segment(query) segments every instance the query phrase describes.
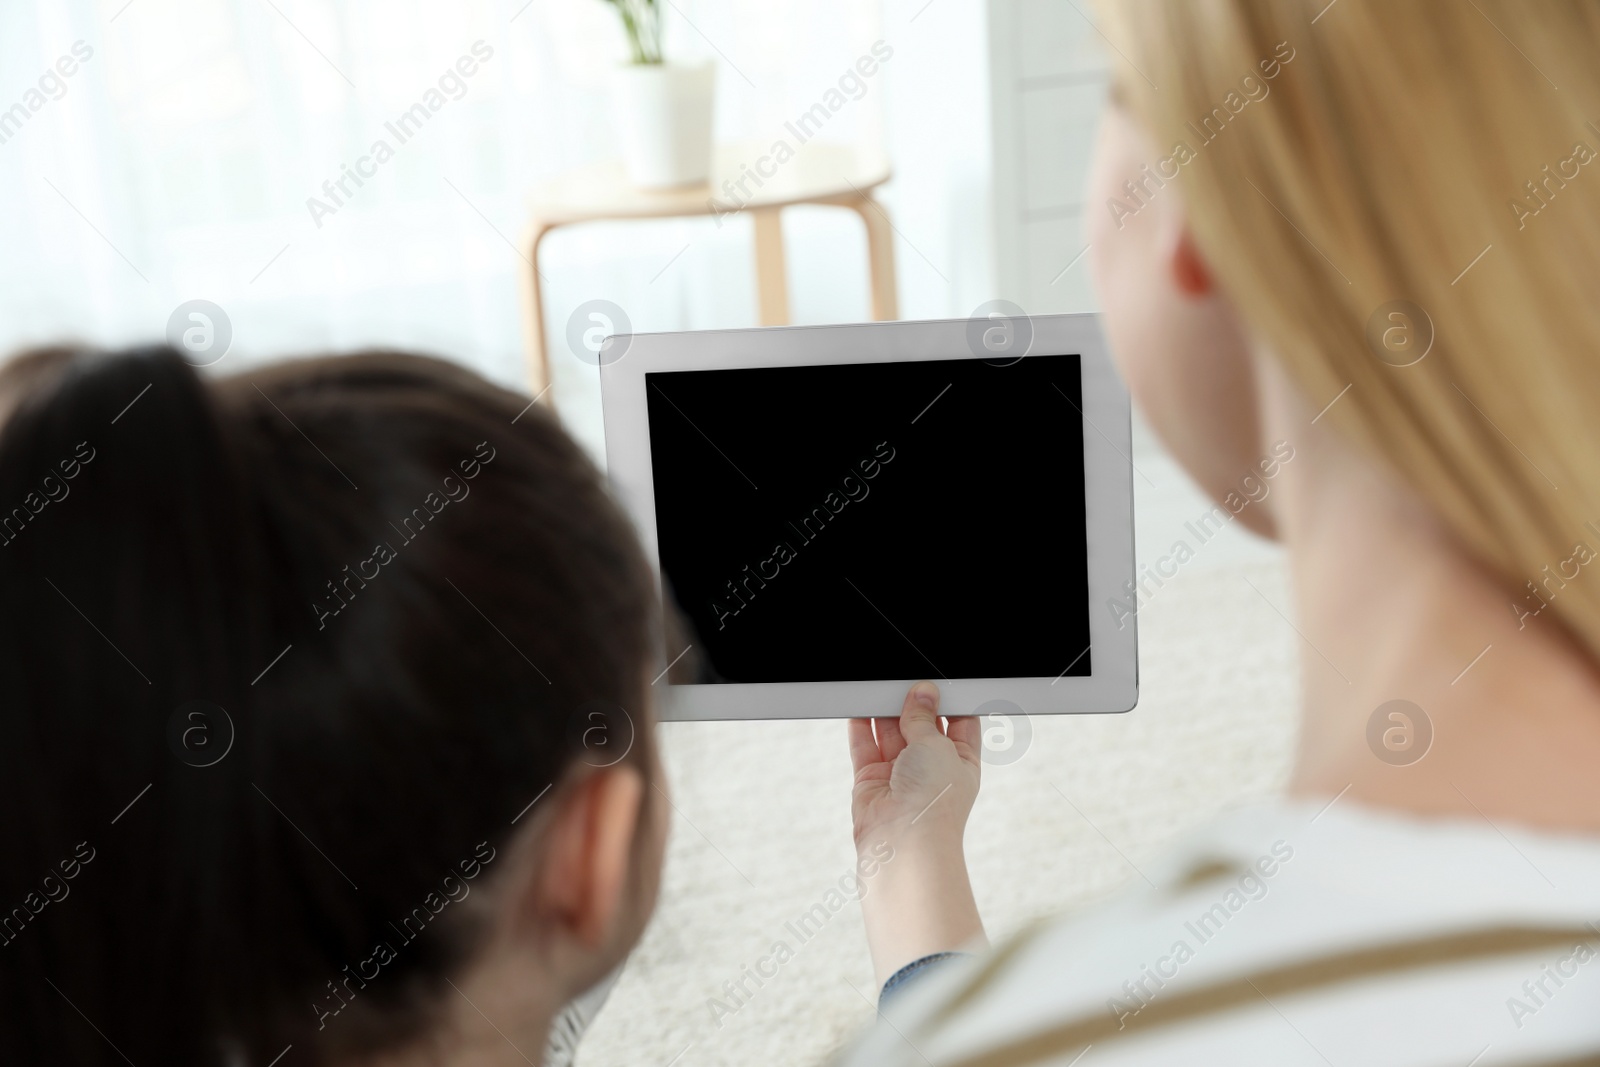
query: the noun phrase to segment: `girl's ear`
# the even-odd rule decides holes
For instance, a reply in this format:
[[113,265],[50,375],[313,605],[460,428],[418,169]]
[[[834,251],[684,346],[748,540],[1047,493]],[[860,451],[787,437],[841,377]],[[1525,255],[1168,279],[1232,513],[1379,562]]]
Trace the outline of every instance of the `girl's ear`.
[[645,785],[641,771],[626,762],[590,773],[561,794],[547,830],[540,867],[529,889],[528,908],[544,929],[563,935],[590,950],[609,943],[619,922],[634,857],[636,832],[640,823]]
[[1194,241],[1190,230],[1186,223],[1177,230],[1169,258],[1170,271],[1175,285],[1179,292],[1191,298],[1201,298],[1211,295],[1216,287],[1210,270]]

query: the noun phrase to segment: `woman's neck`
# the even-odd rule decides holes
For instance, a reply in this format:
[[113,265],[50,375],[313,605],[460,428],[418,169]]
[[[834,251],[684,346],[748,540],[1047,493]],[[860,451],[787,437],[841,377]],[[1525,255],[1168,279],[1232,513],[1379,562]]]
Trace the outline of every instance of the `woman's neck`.
[[1600,674],[1550,610],[1519,619],[1516,583],[1503,581],[1469,555],[1410,491],[1325,424],[1316,425],[1275,367],[1263,367],[1262,395],[1267,433],[1295,444],[1298,454],[1274,496],[1277,531],[1287,547],[1301,634],[1303,723],[1292,793],[1310,797],[1336,796],[1417,814],[1458,816],[1573,831],[1600,832]]

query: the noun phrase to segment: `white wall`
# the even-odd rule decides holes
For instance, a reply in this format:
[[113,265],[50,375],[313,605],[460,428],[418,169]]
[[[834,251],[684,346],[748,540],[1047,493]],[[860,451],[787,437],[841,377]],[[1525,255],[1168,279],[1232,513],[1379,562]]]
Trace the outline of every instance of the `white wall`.
[[1091,5],[1077,0],[992,0],[989,17],[995,157],[996,237],[1000,292],[1030,313],[1078,312],[1098,309],[1089,282],[1085,251],[1083,191],[1094,135],[1109,76],[1103,41],[1093,26]]
[[[79,39],[95,53],[0,149],[0,245],[0,351],[70,336],[112,345],[158,339],[178,303],[200,297],[219,303],[232,319],[235,346],[218,371],[294,352],[382,343],[431,350],[460,359],[509,384],[523,381],[515,271],[528,187],[565,169],[612,154],[603,71],[625,52],[613,13],[601,0],[475,0],[443,5],[417,0],[135,0],[42,0],[0,8],[0,110]],[[991,294],[985,6],[977,0],[812,0],[797,6],[743,0],[676,0],[667,10],[670,55],[719,62],[718,136],[764,138],[812,103],[878,38],[896,51],[865,97],[834,118],[826,136],[883,146],[897,174],[883,195],[897,225],[902,314],[920,317],[962,316]],[[598,445],[591,369],[560,352],[565,317],[583,300],[604,296],[625,306],[639,330],[749,326],[757,321],[747,220],[720,228],[702,219],[576,229],[551,236],[543,263],[559,404],[582,438]],[[789,217],[791,307],[796,322],[848,321],[867,317],[865,249],[859,221],[844,212],[813,209]],[[478,39],[495,53],[447,106],[336,214],[314,222],[305,204]]]

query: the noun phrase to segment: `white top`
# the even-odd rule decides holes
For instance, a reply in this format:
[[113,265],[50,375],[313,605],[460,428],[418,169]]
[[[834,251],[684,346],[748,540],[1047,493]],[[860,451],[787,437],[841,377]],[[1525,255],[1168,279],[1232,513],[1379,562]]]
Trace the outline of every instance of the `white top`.
[[711,179],[704,183],[667,189],[642,189],[630,180],[621,160],[606,160],[563,173],[533,188],[528,200],[535,220],[539,225],[557,225],[607,219],[728,214],[740,211],[826,201],[858,201],[869,191],[888,181],[892,174],[886,155],[870,148],[818,140],[802,145],[789,154],[773,155],[773,142],[740,141],[715,146]]
[[1236,810],[1184,840],[1165,863],[1144,867],[1148,880],[1108,905],[1036,926],[986,956],[942,966],[891,998],[884,1018],[841,1058],[842,1065],[966,1067],[1048,1064],[1118,1067],[1134,1064],[1260,1064],[1275,1067],[1555,1065],[1587,1053],[1600,1059],[1600,926],[1600,838],[1537,833],[1480,819],[1423,820],[1366,808],[1344,799],[1329,807],[1281,802]]

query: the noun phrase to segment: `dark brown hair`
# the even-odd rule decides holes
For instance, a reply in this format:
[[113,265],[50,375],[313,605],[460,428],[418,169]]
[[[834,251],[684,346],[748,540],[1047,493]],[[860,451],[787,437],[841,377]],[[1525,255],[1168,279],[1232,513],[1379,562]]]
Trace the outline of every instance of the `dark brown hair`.
[[418,1037],[479,942],[450,886],[486,883],[520,813],[546,788],[575,774],[593,709],[624,709],[638,731],[627,759],[647,758],[649,669],[658,648],[656,583],[629,526],[592,464],[545,410],[450,363],[388,351],[306,360],[206,383],[169,348],[55,352],[0,432],[0,996],[0,1063],[264,1064],[293,1043],[280,1067],[381,1050]]

